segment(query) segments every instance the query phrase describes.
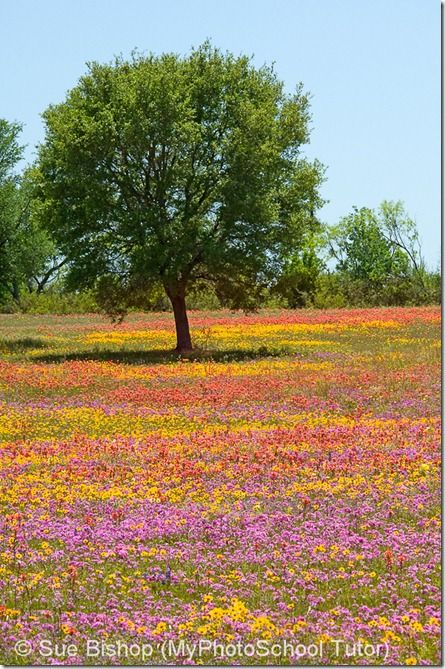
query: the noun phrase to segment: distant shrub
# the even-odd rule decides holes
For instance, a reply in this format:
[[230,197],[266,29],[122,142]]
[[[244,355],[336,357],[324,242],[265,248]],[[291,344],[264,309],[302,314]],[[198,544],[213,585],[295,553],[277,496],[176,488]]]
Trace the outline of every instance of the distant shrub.
[[20,313],[21,309],[18,303],[14,301],[12,297],[6,296],[3,295],[0,304],[0,314],[7,314]]
[[[369,282],[352,278],[344,273],[336,271],[331,272],[325,271],[318,275],[306,290],[301,289],[301,280],[297,282],[294,288],[290,277],[286,277],[286,290],[264,289],[259,305],[260,308],[285,308],[289,309],[302,308],[330,309],[353,307],[362,308],[382,306],[418,306],[441,303],[441,276],[439,271],[419,273],[403,278],[392,278],[379,286],[370,286]],[[22,288],[17,302],[12,296],[4,295],[0,307],[0,313],[6,314],[17,313],[43,314],[48,313],[58,314],[81,313],[104,313],[104,307],[94,290],[71,292],[61,285],[54,285],[39,294]],[[187,298],[187,307],[192,310],[217,310],[223,307],[213,287],[196,285],[190,292]],[[125,311],[171,311],[171,306],[167,298],[161,290],[153,289],[145,301],[135,300],[131,307],[126,306]],[[298,305],[294,296],[298,294]]]
[[190,291],[187,297],[187,305],[189,309],[196,310],[216,310],[221,308],[221,304],[212,286],[204,285],[200,286],[196,284]]
[[57,291],[49,290],[40,294],[34,293],[23,293],[20,297],[20,302],[17,310],[25,313],[38,314],[52,313],[57,314],[80,313],[87,313],[98,312],[99,308],[91,291],[84,291],[77,293],[65,293]]
[[347,296],[344,293],[339,276],[336,274],[325,273],[318,277],[315,289],[313,294],[311,297],[311,306],[312,306],[318,309],[337,308],[342,308],[347,306],[348,302]]

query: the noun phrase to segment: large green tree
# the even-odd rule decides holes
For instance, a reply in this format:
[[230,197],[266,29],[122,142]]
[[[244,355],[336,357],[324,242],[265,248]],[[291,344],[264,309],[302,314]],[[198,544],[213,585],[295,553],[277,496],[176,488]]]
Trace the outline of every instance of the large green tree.
[[305,160],[300,149],[309,140],[309,104],[300,85],[293,95],[286,94],[272,67],[255,68],[249,58],[223,53],[206,43],[183,58],[173,54],[146,57],[135,54],[130,61],[119,59],[108,65],[93,63],[62,104],[51,106],[44,114],[47,136],[40,150],[40,204],[35,212],[49,227],[69,261],[71,281],[78,287],[94,285],[109,313],[124,313],[126,308],[147,296],[154,285],[161,285],[171,301],[175,320],[178,352],[192,349],[186,306],[187,291],[197,282],[213,282],[218,295],[232,307],[253,308],[261,291],[280,268],[288,248],[298,245],[304,231],[314,224],[314,212],[321,203],[318,190],[324,171],[319,163]]

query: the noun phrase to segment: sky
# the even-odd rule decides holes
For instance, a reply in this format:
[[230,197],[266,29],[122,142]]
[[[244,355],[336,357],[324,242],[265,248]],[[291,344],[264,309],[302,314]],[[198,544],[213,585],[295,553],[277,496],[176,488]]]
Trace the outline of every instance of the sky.
[[309,158],[317,158],[328,168],[322,194],[328,202],[320,212],[320,218],[331,225],[352,211],[352,206],[376,208],[383,199],[403,201],[410,216],[416,220],[428,266],[437,267],[440,257],[441,188],[440,159],[440,0],[0,0],[0,117],[23,123],[22,141],[26,144],[26,161],[33,161],[36,145],[44,139],[44,128],[40,115],[49,104],[61,102],[85,71],[87,61],[109,62],[116,55],[129,56],[132,50],[158,53],[169,51],[185,54],[208,38],[220,49],[251,55],[256,65],[275,63],[276,71],[290,93],[300,81],[311,95],[312,123],[311,141],[304,151]]

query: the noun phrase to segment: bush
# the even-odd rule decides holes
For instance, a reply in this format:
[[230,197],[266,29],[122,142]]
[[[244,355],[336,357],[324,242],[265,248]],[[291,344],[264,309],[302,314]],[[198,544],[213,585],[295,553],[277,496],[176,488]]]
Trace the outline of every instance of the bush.
[[312,306],[318,309],[337,308],[346,307],[348,303],[338,274],[325,273],[320,275],[317,280],[315,292],[312,298]]
[[40,294],[28,292],[21,294],[18,308],[22,313],[39,314],[51,313],[58,314],[81,313],[87,313],[98,312],[99,308],[91,291],[84,291],[77,293],[65,293],[54,290],[49,290]]

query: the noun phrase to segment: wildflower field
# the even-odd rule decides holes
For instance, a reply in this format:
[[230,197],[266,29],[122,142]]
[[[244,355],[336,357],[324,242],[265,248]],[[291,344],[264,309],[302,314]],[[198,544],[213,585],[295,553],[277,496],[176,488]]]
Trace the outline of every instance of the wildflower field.
[[[178,652],[169,663],[262,664],[432,664],[440,662],[440,314],[437,308],[391,308],[381,309],[322,311],[264,311],[248,316],[226,312],[191,312],[191,326],[199,354],[183,361],[166,352],[175,345],[171,314],[134,314],[118,326],[97,315],[43,316],[5,315],[0,317],[0,662],[19,664],[139,664],[139,657],[88,657],[84,640],[149,644],[155,650],[146,663],[165,663],[164,643],[215,641],[231,644],[318,644],[322,655],[215,657],[211,650],[197,658]],[[353,643],[384,645],[384,655],[352,653]],[[40,643],[46,639],[54,645],[51,657],[43,657]],[[68,656],[63,649],[70,643],[76,652]],[[25,639],[24,653],[14,645]]]

